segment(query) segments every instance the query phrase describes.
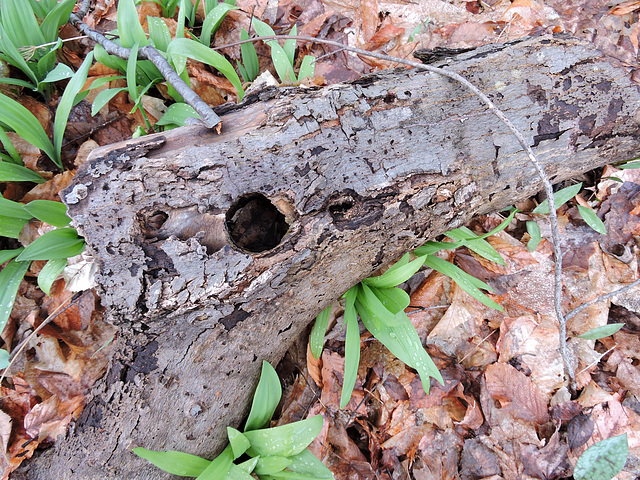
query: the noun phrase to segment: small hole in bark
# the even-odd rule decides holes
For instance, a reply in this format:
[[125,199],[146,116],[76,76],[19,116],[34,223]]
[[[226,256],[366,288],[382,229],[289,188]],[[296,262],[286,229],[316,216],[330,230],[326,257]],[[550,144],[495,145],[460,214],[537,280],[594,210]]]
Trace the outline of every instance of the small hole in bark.
[[269,250],[277,246],[281,241],[288,229],[288,225],[283,214],[264,195],[256,193],[244,195],[237,199],[226,214],[226,225],[230,238],[236,246],[251,252],[261,252]]
[[168,214],[162,211],[157,210],[153,212],[149,215],[144,218],[144,226],[147,231],[155,231],[161,228],[168,218]]

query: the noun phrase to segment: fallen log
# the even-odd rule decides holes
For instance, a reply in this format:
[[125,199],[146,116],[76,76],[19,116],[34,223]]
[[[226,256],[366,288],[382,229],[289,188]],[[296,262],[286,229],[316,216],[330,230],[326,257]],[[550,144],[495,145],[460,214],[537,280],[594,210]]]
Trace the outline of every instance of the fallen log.
[[[129,452],[138,445],[157,450],[179,450],[211,458],[226,443],[226,425],[238,426],[246,412],[263,359],[275,364],[320,311],[358,281],[424,242],[481,214],[501,210],[536,193],[542,185],[515,139],[475,96],[447,78],[410,69],[377,73],[352,83],[319,89],[292,88],[264,91],[224,114],[221,134],[192,126],[96,150],[64,194],[69,212],[101,266],[98,281],[108,319],[120,328],[109,370],[68,437],[21,468],[16,478],[131,479],[170,478]],[[613,66],[589,44],[574,39],[542,37],[509,44],[484,46],[445,61],[445,66],[465,76],[494,100],[527,138],[554,183],[608,163],[632,158],[640,153],[639,120],[640,93],[622,69]]]

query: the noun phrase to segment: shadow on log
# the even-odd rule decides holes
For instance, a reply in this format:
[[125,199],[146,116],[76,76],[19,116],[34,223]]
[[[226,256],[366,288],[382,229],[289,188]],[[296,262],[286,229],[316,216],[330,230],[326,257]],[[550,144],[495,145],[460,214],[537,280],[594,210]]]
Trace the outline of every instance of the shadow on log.
[[[101,266],[98,279],[109,319],[120,328],[109,370],[69,436],[27,464],[17,478],[130,479],[170,478],[129,452],[134,447],[185,451],[211,458],[226,442],[226,425],[238,426],[246,413],[263,358],[275,364],[320,311],[358,281],[434,236],[462,225],[474,215],[501,210],[537,192],[541,184],[516,141],[476,97],[452,81],[433,74],[402,70],[371,75],[353,83],[318,89],[283,89],[267,91],[224,114],[221,135],[194,126],[99,149],[63,194],[72,217]],[[572,39],[543,37],[505,45],[486,46],[449,59],[446,67],[461,73],[486,92],[528,138],[552,180],[558,181],[611,162],[632,158],[640,152],[638,129],[640,93],[623,70],[614,67],[588,44]]]

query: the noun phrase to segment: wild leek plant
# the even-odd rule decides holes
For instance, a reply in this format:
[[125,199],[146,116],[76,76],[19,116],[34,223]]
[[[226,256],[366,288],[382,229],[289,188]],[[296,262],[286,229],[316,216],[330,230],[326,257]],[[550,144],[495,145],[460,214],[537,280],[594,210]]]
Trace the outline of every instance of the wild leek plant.
[[330,470],[319,461],[306,447],[320,434],[324,421],[320,415],[286,425],[268,428],[272,416],[280,400],[282,392],[280,382],[276,372],[269,363],[263,361],[261,377],[255,392],[250,412],[243,433],[231,427],[227,428],[229,444],[218,457],[211,461],[186,453],[174,451],[154,451],[139,447],[133,449],[133,453],[147,460],[159,468],[175,475],[195,477],[199,480],[256,480],[282,480],[295,478],[297,480],[321,480],[334,478]]
[[[480,290],[492,290],[487,284],[463,271],[458,267],[434,255],[437,251],[465,246],[476,253],[499,264],[506,264],[499,253],[484,238],[505,229],[518,211],[514,208],[510,215],[496,228],[480,237],[464,226],[444,234],[455,242],[429,242],[414,251],[414,261],[408,253],[380,276],[367,278],[347,291],[345,295],[345,307],[343,321],[346,329],[345,348],[345,370],[340,404],[343,409],[349,402],[356,380],[360,354],[360,337],[358,323],[358,316],[367,330],[399,359],[419,373],[425,393],[429,393],[431,377],[443,384],[442,376],[424,348],[417,333],[405,311],[410,302],[409,295],[397,286],[408,280],[424,265],[452,278],[463,290],[485,305],[502,311],[502,307]],[[319,358],[322,351],[331,306],[318,316],[310,337],[310,348],[314,358]]]

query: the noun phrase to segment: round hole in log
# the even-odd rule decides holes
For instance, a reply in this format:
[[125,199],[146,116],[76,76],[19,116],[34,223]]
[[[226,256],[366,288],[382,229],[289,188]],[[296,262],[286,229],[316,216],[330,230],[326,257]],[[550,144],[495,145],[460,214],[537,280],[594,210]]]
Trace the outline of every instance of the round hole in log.
[[234,201],[226,215],[226,227],[230,238],[237,247],[252,252],[262,252],[272,249],[279,244],[289,228],[284,216],[272,202],[260,193],[249,193],[243,195]]

